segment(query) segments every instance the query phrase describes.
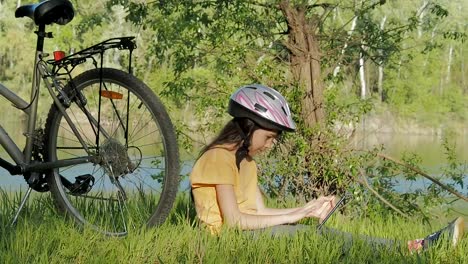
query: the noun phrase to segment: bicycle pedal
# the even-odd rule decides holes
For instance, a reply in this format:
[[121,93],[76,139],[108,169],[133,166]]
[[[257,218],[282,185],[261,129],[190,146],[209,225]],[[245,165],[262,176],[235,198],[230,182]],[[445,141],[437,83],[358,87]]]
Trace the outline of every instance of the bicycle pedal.
[[85,194],[89,192],[92,188],[96,179],[90,174],[83,174],[85,175],[76,176],[75,178],[75,182],[73,183],[71,182],[63,176],[62,175],[60,176],[63,186],[64,186],[73,194]]

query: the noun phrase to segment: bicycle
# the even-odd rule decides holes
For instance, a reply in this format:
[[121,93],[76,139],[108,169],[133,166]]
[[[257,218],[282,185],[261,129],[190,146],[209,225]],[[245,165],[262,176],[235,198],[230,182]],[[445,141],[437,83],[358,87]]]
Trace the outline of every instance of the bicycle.
[[[14,164],[0,158],[0,166],[8,170],[11,175],[23,175],[29,186],[12,221],[14,225],[32,190],[40,192],[50,191],[58,211],[69,217],[81,226],[87,226],[107,235],[120,236],[126,235],[130,228],[159,225],[165,221],[173,205],[179,182],[179,154],[173,125],[163,104],[151,89],[132,74],[132,51],[137,47],[133,37],[113,38],[67,56],[62,51],[53,51],[54,58],[47,60],[48,54],[43,51],[45,39],[53,37],[51,32],[45,32],[46,25],[54,24],[65,25],[74,18],[74,8],[69,0],[47,0],[36,4],[24,5],[17,8],[15,17],[31,17],[37,26],[37,42],[30,102],[27,102],[0,83],[0,95],[10,101],[14,106],[28,115],[25,147],[22,152],[0,124],[0,143],[14,162]],[[128,51],[128,72],[112,68],[105,68],[103,64],[105,52],[112,49]],[[36,127],[40,85],[42,80],[53,100],[44,126]],[[85,62],[91,62],[93,67],[76,76],[73,71]]]

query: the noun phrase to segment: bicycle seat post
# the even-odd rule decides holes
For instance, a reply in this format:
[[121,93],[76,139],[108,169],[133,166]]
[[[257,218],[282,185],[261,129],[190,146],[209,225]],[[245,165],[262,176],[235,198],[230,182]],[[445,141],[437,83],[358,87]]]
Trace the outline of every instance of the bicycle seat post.
[[46,32],[45,29],[45,24],[41,24],[39,25],[38,26],[38,30],[36,31],[35,32],[38,37],[36,47],[36,51],[40,52],[41,54],[43,51],[44,43],[44,39],[47,38],[53,38],[52,32]]
[[34,4],[23,5],[17,8],[15,12],[15,17],[30,17],[39,28],[35,32],[38,36],[36,49],[32,83],[31,102],[29,106],[31,110],[28,123],[28,129],[26,133],[26,143],[24,161],[27,165],[31,161],[32,141],[32,135],[34,131],[36,119],[38,99],[37,96],[40,82],[38,64],[41,58],[44,46],[44,38],[52,38],[52,33],[45,32],[46,25],[54,24],[64,25],[70,22],[74,16],[74,11],[73,6],[69,0],[47,0]]
[[38,24],[38,30],[34,32],[37,34],[37,42],[34,63],[33,76],[30,103],[31,105],[30,112],[31,110],[30,117],[28,120],[28,128],[26,134],[26,140],[24,161],[28,164],[31,160],[32,156],[32,143],[33,139],[32,136],[35,130],[35,125],[37,113],[38,97],[38,92],[41,80],[39,70],[37,67],[43,53],[44,43],[44,38],[52,38],[52,33],[45,32],[45,24]]

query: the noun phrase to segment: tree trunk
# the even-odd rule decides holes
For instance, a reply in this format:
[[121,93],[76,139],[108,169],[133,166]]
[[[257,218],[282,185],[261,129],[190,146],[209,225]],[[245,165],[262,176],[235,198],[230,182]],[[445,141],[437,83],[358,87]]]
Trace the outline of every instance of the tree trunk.
[[418,10],[417,13],[419,14],[418,17],[418,28],[417,26],[418,32],[418,38],[421,38],[422,34],[422,21],[424,17],[425,13],[424,12],[425,9],[428,4],[428,2],[424,0],[421,6]]
[[464,94],[468,94],[468,85],[466,84],[465,69],[464,56],[464,52],[463,45],[460,45],[460,50],[461,58],[461,83],[463,88],[462,89],[464,90],[462,90]]
[[[341,57],[342,57],[343,57],[347,47],[348,47],[348,43],[355,28],[357,23],[357,17],[356,15],[353,19],[350,30],[348,32],[348,36],[346,41],[341,52]],[[333,77],[336,77],[340,71],[341,63],[342,58],[341,58],[340,59],[338,64],[335,68],[333,72]]]
[[[383,82],[384,68],[382,62],[379,64],[378,71],[378,94],[380,98],[381,101],[385,100],[384,99],[383,92]],[[380,29],[383,31],[385,26],[386,18],[388,17],[384,16],[382,20],[380,25]],[[382,51],[379,51],[380,55],[383,56]]]
[[453,56],[453,46],[451,45],[450,44],[448,58],[447,69],[446,84],[449,84],[451,79],[451,68]]
[[[402,55],[401,54],[399,59],[397,73],[398,79],[402,78],[401,77],[401,70],[403,59]],[[403,42],[402,45],[402,49],[405,50],[406,48],[405,42]],[[407,32],[404,32],[403,37],[404,40],[407,36]]]
[[[365,73],[365,62],[362,51],[360,54],[359,63],[359,72],[361,87],[361,91],[360,96],[361,94],[361,99],[366,99],[366,90],[367,92]],[[362,48],[364,48],[363,46]]]
[[[437,27],[437,25],[435,25],[432,31],[431,36],[431,41],[430,39],[431,46],[434,42],[435,34]],[[430,52],[428,52],[425,57],[425,59],[423,63],[423,68],[425,69],[428,63],[429,57]]]
[[301,105],[302,109],[301,115],[306,125],[310,127],[323,124],[325,120],[324,102],[323,93],[324,87],[321,75],[320,61],[321,57],[318,40],[316,34],[316,29],[320,19],[316,17],[306,18],[306,6],[294,6],[286,0],[280,3],[280,7],[286,19],[288,26],[288,40],[285,44],[290,52],[290,70],[297,84],[304,89],[305,95],[302,99]]

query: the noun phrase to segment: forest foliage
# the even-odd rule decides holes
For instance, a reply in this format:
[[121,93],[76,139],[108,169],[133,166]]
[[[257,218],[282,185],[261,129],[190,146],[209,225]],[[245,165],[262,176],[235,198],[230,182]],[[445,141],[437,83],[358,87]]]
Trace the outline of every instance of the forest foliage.
[[[401,1],[335,1],[246,1],[183,1],[80,0],[72,1],[76,9],[75,19],[66,26],[49,26],[55,37],[46,43],[46,49],[73,52],[111,37],[126,35],[136,36],[138,48],[135,52],[135,74],[150,86],[166,103],[176,124],[180,145],[191,153],[211,139],[228,118],[225,110],[228,96],[238,87],[247,83],[261,83],[277,88],[288,98],[300,129],[294,136],[286,135],[261,166],[263,187],[270,196],[281,197],[292,194],[299,199],[308,199],[324,193],[343,193],[347,190],[367,201],[368,208],[387,207],[397,203],[399,213],[405,215],[419,211],[426,214],[425,206],[437,204],[448,191],[436,185],[421,204],[420,193],[397,194],[393,191],[395,175],[406,175],[411,180],[417,173],[386,159],[379,159],[380,148],[366,152],[358,152],[349,147],[349,129],[344,134],[340,128],[355,128],[363,116],[388,113],[392,116],[410,119],[433,126],[452,121],[464,123],[468,114],[468,91],[466,59],[467,39],[467,1]],[[34,25],[31,20],[14,18],[15,4],[27,2],[0,1],[0,82],[23,95],[29,93],[34,49]],[[465,172],[455,166],[444,174],[451,180],[447,188],[458,186]],[[112,66],[123,67],[121,55],[113,54],[105,61]],[[403,163],[418,168],[418,158],[403,157]],[[452,156],[451,165],[458,162]]]

